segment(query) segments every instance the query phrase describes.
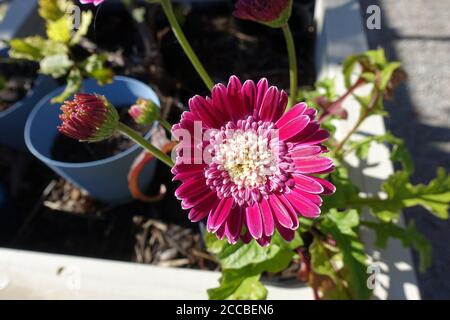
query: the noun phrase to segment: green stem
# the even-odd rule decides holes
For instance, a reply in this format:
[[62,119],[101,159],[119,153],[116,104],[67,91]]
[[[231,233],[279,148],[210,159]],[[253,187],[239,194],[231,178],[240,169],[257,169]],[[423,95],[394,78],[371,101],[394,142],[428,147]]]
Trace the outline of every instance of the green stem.
[[172,125],[167,121],[161,118],[161,119],[158,120],[159,123],[170,133],[171,133],[172,127]]
[[157,148],[150,143],[137,132],[123,123],[119,122],[118,129],[120,132],[132,140],[145,149],[153,155],[158,159],[166,164],[170,167],[173,167],[174,163],[170,157]]
[[375,88],[372,92],[372,96],[370,101],[368,105],[364,111],[360,116],[357,122],[354,126],[347,134],[337,146],[333,151],[335,155],[339,156],[341,151],[341,150],[345,144],[350,138],[359,128],[366,118],[370,116],[377,103],[380,96],[380,94]]
[[288,23],[286,23],[282,28],[286,43],[287,47],[289,60],[290,86],[290,98],[289,103],[287,109],[288,110],[290,109],[297,99],[298,81],[298,70],[296,52],[294,40]]
[[178,22],[174,13],[172,5],[170,0],[161,0],[160,2],[165,13],[168,19],[172,29],[177,39],[196,70],[202,79],[210,91],[214,85],[212,80],[204,68],[185,36]]

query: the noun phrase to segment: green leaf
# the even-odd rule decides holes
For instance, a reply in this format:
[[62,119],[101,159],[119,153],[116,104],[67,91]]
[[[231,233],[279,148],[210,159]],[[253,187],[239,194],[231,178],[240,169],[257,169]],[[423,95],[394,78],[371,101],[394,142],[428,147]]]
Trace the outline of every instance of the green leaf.
[[69,7],[69,6],[74,5],[70,1],[66,0],[39,0],[39,13],[42,18],[48,21],[55,21],[61,19],[65,14]]
[[63,17],[57,20],[47,22],[47,35],[49,39],[56,42],[67,43],[71,39],[71,35],[72,27],[71,22],[68,17],[64,15]]
[[209,299],[214,300],[223,300],[227,299],[232,300],[262,300],[267,298],[267,290],[259,280],[260,275],[250,275],[243,274],[241,271],[233,270],[224,271],[220,280],[220,287],[208,290]]
[[313,271],[318,274],[328,276],[336,283],[340,281],[338,276],[331,262],[330,256],[326,248],[323,243],[316,238],[315,237],[312,243],[309,248],[309,252],[311,256],[311,266]]
[[65,75],[74,64],[70,59],[67,54],[59,54],[47,56],[42,59],[40,63],[40,72],[43,74],[50,75],[55,78],[57,78]]
[[393,62],[389,63],[382,69],[381,74],[380,90],[385,90],[395,70],[396,70],[402,65],[398,62]]
[[383,186],[383,190],[388,194],[388,199],[378,205],[383,210],[387,210],[396,211],[406,207],[422,206],[436,216],[442,219],[447,219],[450,201],[450,176],[448,176],[443,168],[439,168],[437,172],[437,177],[427,185],[422,184],[416,185],[410,184],[408,172],[404,171],[397,172],[389,177],[387,182]]
[[10,40],[9,43],[10,49],[9,54],[11,58],[19,59],[23,59],[33,61],[40,62],[44,57],[54,55],[68,53],[68,48],[65,44],[61,43],[56,43],[50,40],[46,40],[39,36],[28,37],[19,39],[18,38]]
[[357,64],[359,59],[359,55],[349,55],[343,62],[343,67],[342,65],[343,70],[344,80],[346,88],[350,88],[352,84],[351,80],[354,73],[354,69]]
[[343,255],[344,266],[342,270],[347,276],[348,287],[352,293],[353,298],[358,299],[369,299],[371,295],[371,291],[367,286],[367,258],[364,249],[364,245],[358,238],[358,234],[352,229],[359,225],[359,216],[356,210],[351,210],[344,212],[340,212],[332,208],[329,213],[325,215],[324,219],[320,225],[320,228],[324,233],[332,236]]
[[113,71],[109,68],[105,67],[106,55],[102,54],[92,54],[82,63],[82,67],[87,76],[95,78],[100,84],[104,84],[111,83],[113,79]]
[[51,103],[61,103],[65,101],[65,100],[80,90],[82,83],[83,78],[82,77],[80,70],[77,68],[73,68],[70,72],[67,78],[67,84],[63,92],[58,96],[52,99]]
[[[211,299],[228,299],[234,297],[237,291],[240,298],[253,299],[253,297],[248,290],[242,288],[243,283],[247,286],[249,282],[253,286],[259,287],[259,284],[255,284],[255,280],[259,278],[263,272],[276,273],[282,271],[289,265],[296,254],[294,250],[302,245],[302,241],[297,233],[293,241],[287,242],[276,233],[273,238],[271,244],[267,247],[260,247],[254,239],[248,244],[244,244],[240,242],[234,245],[230,245],[222,240],[215,240],[210,236],[206,236],[208,249],[216,254],[222,268],[223,273],[219,287],[208,291],[209,295]],[[245,281],[250,278],[254,278],[247,281]],[[257,297],[261,297],[260,293]]]
[[432,261],[431,256],[432,248],[430,244],[420,232],[418,232],[413,221],[411,221],[406,229],[392,223],[386,223],[364,222],[361,224],[375,231],[376,235],[376,240],[375,245],[381,248],[386,248],[390,238],[395,238],[400,240],[405,247],[412,247],[419,252],[420,260],[420,271],[423,272],[430,266]]

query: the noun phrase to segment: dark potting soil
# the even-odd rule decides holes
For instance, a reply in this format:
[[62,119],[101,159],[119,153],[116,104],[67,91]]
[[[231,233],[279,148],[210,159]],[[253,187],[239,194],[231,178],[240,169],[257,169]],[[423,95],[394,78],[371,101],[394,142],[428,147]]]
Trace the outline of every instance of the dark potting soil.
[[17,102],[19,101],[32,89],[37,76],[37,67],[34,63],[20,62],[0,62],[0,112],[7,110]]
[[[58,161],[70,163],[80,163],[101,160],[116,155],[132,147],[135,143],[131,140],[118,132],[116,132],[111,138],[97,143],[80,142],[62,134],[58,134],[53,145],[51,153],[53,159]],[[142,135],[147,134],[152,127],[136,124],[128,114],[128,106],[122,108],[118,108],[121,121],[131,127]]]
[[[158,195],[161,185],[166,186],[166,192],[160,201],[153,203],[134,201],[124,205],[113,207],[97,202],[82,191],[57,176],[42,164],[26,154],[17,155],[6,148],[0,146],[0,180],[10,191],[16,206],[20,223],[14,235],[7,241],[0,242],[2,246],[56,253],[203,269],[217,269],[217,265],[205,249],[198,224],[190,223],[178,200],[174,196],[176,184],[171,181],[172,175],[168,167],[158,161],[153,182],[144,192],[149,195]],[[91,30],[88,38],[123,64],[111,64],[116,74],[131,76],[147,83],[160,95],[162,112],[172,123],[178,121],[181,113],[186,107],[188,99],[196,94],[207,95],[208,91],[184,54],[172,33],[159,5],[145,5],[148,9],[145,24],[150,42],[150,55],[146,57],[141,34],[122,5],[112,3],[99,9],[95,30]],[[240,21],[231,17],[232,1],[207,5],[177,6],[178,18],[189,40],[215,82],[226,82],[231,74],[239,76],[241,80],[267,77],[270,83],[285,88],[289,88],[288,60],[281,30],[268,28],[253,22]],[[314,0],[296,0],[294,7],[294,14],[290,22],[297,46],[299,65],[300,86],[310,86],[315,82],[314,57],[315,28],[312,18]],[[128,139],[117,140],[96,151],[95,156],[77,141],[63,137],[66,141],[56,143],[62,147],[54,157],[62,161],[79,162],[96,160],[122,151],[130,146]],[[294,262],[282,275],[277,275],[275,279],[295,279],[301,266]],[[88,148],[98,148],[97,144],[89,144]]]

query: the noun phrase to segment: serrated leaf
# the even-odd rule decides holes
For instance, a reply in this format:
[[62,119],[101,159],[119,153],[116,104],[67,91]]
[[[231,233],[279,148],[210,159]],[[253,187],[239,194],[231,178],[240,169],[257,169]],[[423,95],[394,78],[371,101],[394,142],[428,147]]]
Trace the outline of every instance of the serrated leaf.
[[420,271],[424,273],[431,264],[431,253],[432,249],[430,244],[420,232],[418,232],[413,221],[410,222],[406,229],[392,223],[363,222],[363,225],[375,231],[376,237],[375,245],[381,248],[386,248],[390,238],[395,238],[400,240],[405,247],[412,247],[419,252],[420,260]]
[[70,5],[72,5],[71,1],[65,0],[39,0],[39,15],[44,19],[48,21],[55,21],[61,19],[66,12]]
[[340,212],[334,209],[326,215],[319,228],[325,233],[332,236],[343,255],[344,265],[342,269],[348,277],[347,281],[348,287],[352,293],[353,298],[358,299],[368,299],[371,295],[371,291],[367,286],[367,257],[364,251],[364,245],[358,238],[357,232],[352,229],[359,224],[359,217],[356,210],[350,210],[346,212]]
[[55,78],[57,78],[65,75],[74,64],[70,59],[67,54],[59,54],[55,55],[45,56],[40,62],[40,73],[50,75]]
[[388,63],[382,70],[381,73],[380,90],[385,90],[395,70],[396,70],[402,65],[398,62],[390,62],[392,63]]
[[220,280],[221,285],[220,287],[208,290],[209,299],[214,300],[262,300],[267,298],[267,290],[259,280],[260,275],[246,276],[235,270],[225,270]]
[[67,43],[71,38],[71,33],[72,27],[71,22],[68,18],[68,17],[64,15],[63,17],[57,20],[53,21],[49,21],[47,24],[47,35],[49,39],[56,42]]
[[389,177],[387,182],[383,186],[383,190],[388,194],[388,200],[379,206],[387,207],[388,210],[399,210],[405,207],[422,206],[436,216],[442,219],[447,219],[450,201],[450,176],[448,176],[443,168],[439,168],[437,172],[437,177],[431,181],[428,185],[421,184],[415,185],[411,184],[409,180],[409,176],[408,172],[404,171],[397,172]]
[[[223,275],[220,281],[220,287],[208,291],[209,295],[211,299],[226,299],[234,296],[234,294],[238,291],[241,298],[251,299],[252,297],[248,291],[240,288],[247,278],[257,277],[259,279],[260,275],[265,272],[276,273],[285,269],[290,263],[296,254],[294,250],[302,243],[301,239],[297,233],[296,238],[291,242],[286,242],[276,233],[273,238],[271,244],[267,247],[260,247],[254,239],[248,244],[244,244],[240,242],[234,245],[214,240],[211,236],[207,237],[207,242],[208,248],[211,252],[215,252],[222,268]],[[251,285],[255,285],[254,280],[250,280]]]
[[40,62],[45,56],[48,56],[66,53],[68,52],[68,48],[65,44],[61,43],[56,43],[50,40],[45,39],[39,36],[28,37],[19,39],[19,38],[12,39],[9,43],[10,49],[9,53],[10,57],[17,59],[24,59],[32,61]]

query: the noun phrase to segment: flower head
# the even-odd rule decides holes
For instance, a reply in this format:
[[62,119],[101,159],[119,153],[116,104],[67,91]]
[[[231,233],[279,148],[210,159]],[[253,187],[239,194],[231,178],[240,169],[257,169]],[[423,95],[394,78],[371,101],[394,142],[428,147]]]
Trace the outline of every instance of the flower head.
[[92,3],[96,6],[97,6],[104,2],[106,0],[80,0],[80,3],[84,4],[88,4]]
[[80,93],[75,95],[74,99],[70,101],[66,101],[61,107],[62,114],[60,116],[62,123],[58,128],[60,132],[74,139],[81,141],[95,142],[107,139],[111,136],[118,127],[119,117],[117,110],[110,104],[104,96],[93,94],[84,94]]
[[241,19],[251,20],[268,25],[272,27],[280,27],[288,22],[291,14],[292,6],[292,0],[238,0],[235,6],[234,16]]
[[140,98],[136,102],[136,104],[129,109],[129,113],[136,123],[146,125],[151,124],[156,121],[160,118],[160,110],[158,106],[153,101]]
[[232,245],[239,240],[250,241],[253,237],[261,245],[268,245],[276,229],[288,241],[292,240],[299,225],[298,215],[314,219],[320,215],[321,195],[331,194],[336,189],[331,183],[314,175],[331,172],[334,168],[331,160],[322,156],[327,150],[322,144],[329,136],[326,130],[321,129],[315,118],[317,112],[301,102],[284,114],[288,99],[287,94],[273,86],[269,87],[266,78],[256,84],[249,80],[242,84],[237,77],[231,76],[228,86],[219,83],[212,89],[212,98],[196,96],[189,101],[190,111],[183,114],[180,122],[173,127],[173,134],[182,141],[178,146],[176,163],[172,171],[181,183],[175,194],[182,202],[182,208],[190,210],[189,219],[194,222],[207,218],[207,231],[215,233],[219,239],[226,237]]

